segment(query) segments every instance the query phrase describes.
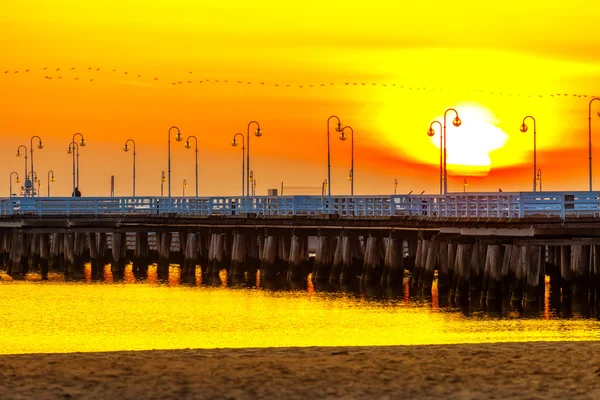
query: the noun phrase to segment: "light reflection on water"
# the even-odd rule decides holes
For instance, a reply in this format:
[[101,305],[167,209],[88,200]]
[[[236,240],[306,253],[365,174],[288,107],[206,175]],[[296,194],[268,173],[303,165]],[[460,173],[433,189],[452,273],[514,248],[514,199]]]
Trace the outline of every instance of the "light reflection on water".
[[275,291],[261,288],[260,280],[252,287],[228,287],[227,275],[223,272],[216,283],[204,284],[199,273],[191,284],[182,285],[178,267],[171,267],[168,283],[159,283],[155,267],[151,267],[144,282],[138,283],[129,265],[122,281],[114,283],[110,267],[104,268],[104,282],[92,282],[88,267],[83,282],[64,282],[63,276],[51,274],[48,282],[39,282],[39,275],[30,275],[26,281],[12,281],[4,275],[0,284],[0,354],[26,353],[133,350],[188,348],[397,345],[557,340],[600,340],[600,321],[583,318],[574,309],[572,318],[562,318],[550,307],[548,298],[538,314],[523,318],[517,311],[496,316],[480,311],[463,312],[459,310],[440,306],[435,285],[432,300],[410,298],[407,286],[393,294],[375,289],[356,292],[325,291],[309,282],[296,289]]

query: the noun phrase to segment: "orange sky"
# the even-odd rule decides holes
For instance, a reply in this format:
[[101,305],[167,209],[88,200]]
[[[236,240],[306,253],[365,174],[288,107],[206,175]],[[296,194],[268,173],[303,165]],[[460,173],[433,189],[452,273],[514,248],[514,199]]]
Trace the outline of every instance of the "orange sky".
[[[9,172],[23,172],[23,160],[15,156],[16,148],[35,134],[42,136],[46,148],[35,152],[36,171],[44,177],[42,191],[46,193],[46,173],[51,168],[56,174],[52,195],[71,194],[71,157],[65,152],[73,132],[83,132],[89,145],[81,150],[81,189],[84,195],[109,195],[111,174],[116,176],[116,195],[131,194],[131,154],[121,151],[127,137],[138,141],[138,195],[158,195],[161,171],[166,169],[166,138],[169,126],[177,125],[185,136],[198,135],[200,150],[200,195],[235,195],[241,191],[241,148],[229,145],[235,132],[244,132],[249,120],[259,120],[264,136],[252,139],[252,168],[257,178],[257,194],[285,185],[285,194],[320,193],[320,184],[327,175],[326,118],[333,113],[355,129],[355,194],[379,194],[392,192],[394,178],[399,178],[398,192],[438,192],[439,140],[425,135],[431,121],[439,117],[447,107],[457,107],[465,124],[448,132],[449,190],[462,192],[464,175],[468,175],[468,191],[532,190],[532,129],[524,134],[518,130],[524,115],[534,115],[538,122],[538,167],[543,168],[544,190],[588,189],[587,108],[589,95],[600,95],[600,43],[597,22],[600,18],[600,6],[588,1],[576,0],[560,7],[540,1],[491,3],[430,1],[421,5],[399,2],[309,1],[298,2],[256,1],[203,2],[194,0],[152,1],[74,1],[8,0],[0,13],[0,131],[2,139],[0,177],[1,196],[8,194]],[[340,142],[336,134],[332,135],[332,193],[349,194],[350,142]],[[173,195],[180,195],[183,178],[189,182],[186,194],[194,194],[194,153],[179,143],[173,143]],[[593,120],[598,144],[594,156],[600,163],[600,117]],[[595,186],[600,190],[600,169],[595,170]]]

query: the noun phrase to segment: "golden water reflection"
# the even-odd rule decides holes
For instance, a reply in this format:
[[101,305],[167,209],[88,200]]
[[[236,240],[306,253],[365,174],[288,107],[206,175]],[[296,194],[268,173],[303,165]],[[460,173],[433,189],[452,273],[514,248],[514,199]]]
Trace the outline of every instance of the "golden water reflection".
[[65,282],[59,274],[51,274],[51,281],[41,282],[34,274],[25,281],[13,281],[2,278],[0,289],[0,354],[194,348],[220,348],[306,346],[367,346],[557,340],[600,340],[600,322],[593,319],[576,318],[562,319],[545,305],[535,318],[521,318],[517,312],[500,317],[477,311],[466,314],[457,310],[440,306],[436,296],[431,300],[411,299],[405,288],[392,297],[375,297],[366,292],[321,291],[310,283],[302,288],[286,291],[264,290],[257,286],[227,288],[227,276],[222,273],[214,285],[202,285],[202,278],[197,274],[192,285],[182,285],[179,267],[171,267],[168,282],[162,283],[156,278],[156,266],[150,268],[147,279],[139,282],[128,265],[123,280],[110,283],[113,278],[109,267],[104,269],[103,282]]

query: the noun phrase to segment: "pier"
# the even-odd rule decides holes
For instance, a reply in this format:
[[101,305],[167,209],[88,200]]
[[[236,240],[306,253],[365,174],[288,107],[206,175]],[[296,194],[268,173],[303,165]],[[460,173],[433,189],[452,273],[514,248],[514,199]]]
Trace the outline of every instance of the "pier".
[[92,279],[99,279],[105,265],[109,265],[116,279],[123,278],[125,265],[132,264],[135,276],[144,277],[150,264],[156,264],[159,279],[167,279],[170,264],[179,264],[183,279],[194,279],[199,268],[203,276],[216,277],[225,269],[232,282],[258,276],[263,281],[275,280],[295,282],[309,278],[318,283],[338,283],[359,282],[364,285],[396,287],[409,277],[411,292],[426,297],[431,296],[434,283],[440,299],[458,305],[478,304],[490,309],[499,309],[503,303],[518,307],[536,307],[542,302],[548,278],[554,294],[559,292],[563,300],[578,298],[597,304],[600,292],[600,192],[521,192],[517,193],[451,193],[447,195],[197,197],[117,197],[104,198],[16,197],[0,199],[0,260],[8,275],[19,278],[30,272],[39,272],[44,280],[51,270],[70,276],[82,275],[84,263],[91,263]]

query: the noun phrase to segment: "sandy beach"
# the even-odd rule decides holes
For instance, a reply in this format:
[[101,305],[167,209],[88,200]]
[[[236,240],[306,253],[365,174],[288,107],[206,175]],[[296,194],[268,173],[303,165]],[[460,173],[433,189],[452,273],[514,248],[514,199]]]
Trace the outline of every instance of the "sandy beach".
[[547,399],[551,398],[600,399],[600,342],[542,342],[464,345],[376,347],[305,348],[194,350],[58,354],[33,354],[0,357],[0,399],[84,399],[107,398],[134,399],[139,398],[158,399],[329,398],[383,399],[414,398],[467,399]]

